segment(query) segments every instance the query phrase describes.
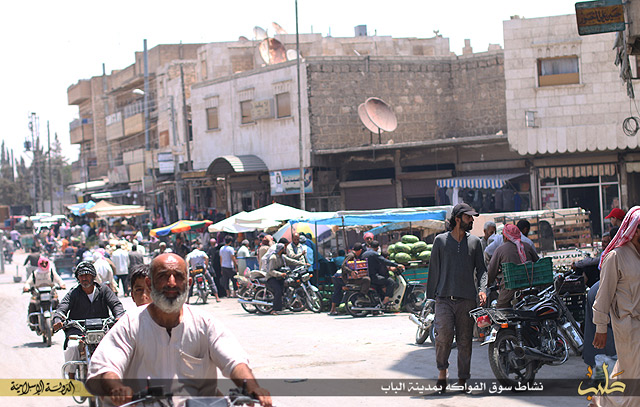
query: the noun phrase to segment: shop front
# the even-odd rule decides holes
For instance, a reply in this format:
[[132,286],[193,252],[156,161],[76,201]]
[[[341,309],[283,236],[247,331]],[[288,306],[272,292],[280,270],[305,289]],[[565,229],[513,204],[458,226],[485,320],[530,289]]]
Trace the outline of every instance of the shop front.
[[617,163],[603,163],[602,164],[567,166],[545,167],[537,168],[539,203],[541,209],[555,209],[579,207],[589,211],[594,235],[601,236],[603,231],[608,231],[610,227],[609,220],[603,218],[615,207],[622,207],[620,198],[621,194]]

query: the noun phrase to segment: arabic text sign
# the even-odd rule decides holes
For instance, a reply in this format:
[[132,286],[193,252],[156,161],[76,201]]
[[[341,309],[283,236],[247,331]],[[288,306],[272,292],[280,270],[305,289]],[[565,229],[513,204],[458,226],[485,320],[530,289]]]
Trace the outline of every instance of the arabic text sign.
[[89,397],[91,395],[85,388],[82,382],[74,380],[62,379],[0,379],[0,396],[72,396]]
[[624,10],[620,0],[600,0],[596,1],[580,2],[575,4],[577,24],[579,35],[587,35],[619,31],[624,31],[625,27],[624,14]]

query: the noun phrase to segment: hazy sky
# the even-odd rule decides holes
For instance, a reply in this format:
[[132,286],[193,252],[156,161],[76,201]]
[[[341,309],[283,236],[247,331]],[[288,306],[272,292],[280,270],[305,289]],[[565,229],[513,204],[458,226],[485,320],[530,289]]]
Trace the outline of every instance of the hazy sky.
[[[270,22],[275,21],[290,33],[295,33],[294,0],[199,1],[189,0],[164,0],[58,1],[30,0],[4,3],[0,31],[4,49],[0,71],[3,82],[1,106],[2,116],[0,136],[17,156],[23,155],[30,162],[30,153],[23,153],[23,141],[29,136],[28,119],[31,112],[36,112],[40,118],[40,138],[46,145],[46,121],[50,121],[51,134],[57,133],[63,144],[65,155],[72,160],[77,160],[77,147],[69,144],[69,124],[78,114],[77,106],[67,106],[67,88],[79,80],[102,74],[102,62],[108,71],[124,68],[134,63],[134,51],[142,51],[143,39],[148,39],[148,49],[162,43],[187,43],[233,41],[242,35],[251,38],[253,26],[260,26],[275,34]],[[489,43],[503,45],[502,22],[515,14],[529,18],[574,13],[575,0],[483,0],[434,1],[430,0],[299,0],[299,32],[330,33],[334,37],[349,37],[354,35],[354,25],[366,24],[370,34],[387,35],[395,37],[433,37],[435,29],[450,40],[451,50],[460,55],[465,38],[469,38],[474,51],[486,51]]]

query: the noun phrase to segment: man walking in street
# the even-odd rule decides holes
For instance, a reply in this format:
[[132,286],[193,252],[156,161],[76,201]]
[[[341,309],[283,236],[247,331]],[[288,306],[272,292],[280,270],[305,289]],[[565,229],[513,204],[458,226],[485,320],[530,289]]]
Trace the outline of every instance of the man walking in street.
[[[234,292],[237,288],[236,280],[233,278],[237,269],[237,261],[234,248],[231,245],[233,241],[232,236],[228,235],[225,238],[225,245],[220,250],[220,258],[222,277],[221,281],[224,291],[228,297],[236,296]],[[229,282],[231,281],[234,290],[229,290]]]
[[[440,234],[435,238],[431,255],[427,285],[427,297],[436,300],[435,313],[435,337],[436,361],[439,372],[437,385],[444,391],[447,377],[448,361],[455,331],[458,354],[458,385],[465,386],[470,374],[473,332],[473,319],[468,313],[477,306],[477,297],[482,306],[486,301],[487,275],[483,255],[481,242],[478,237],[468,234],[473,226],[473,217],[479,215],[470,205],[462,203],[453,208],[449,222],[451,231]],[[475,286],[474,274],[479,286]]]
[[[602,254],[600,266],[601,270],[600,284],[593,307],[593,319],[596,329],[593,345],[597,350],[605,347],[607,338],[607,325],[610,321],[615,338],[615,345],[618,356],[618,360],[613,368],[609,366],[609,376],[626,384],[625,397],[614,394],[594,397],[592,406],[638,406],[640,402],[638,379],[640,375],[640,364],[637,359],[640,352],[640,206],[634,206],[626,215],[617,233]],[[626,396],[630,394],[637,396]]]
[[112,260],[116,267],[115,273],[117,281],[117,285],[122,284],[122,288],[124,296],[127,297],[129,294],[128,278],[129,274],[129,256],[127,252],[119,245],[117,245],[115,250],[112,255]]

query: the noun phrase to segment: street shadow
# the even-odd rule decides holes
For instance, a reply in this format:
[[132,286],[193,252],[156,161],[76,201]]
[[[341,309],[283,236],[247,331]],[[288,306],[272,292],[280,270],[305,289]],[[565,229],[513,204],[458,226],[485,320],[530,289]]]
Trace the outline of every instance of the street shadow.
[[16,345],[12,347],[15,349],[34,348],[47,348],[46,344],[44,342],[40,341],[38,342],[33,342],[25,343],[21,345]]

